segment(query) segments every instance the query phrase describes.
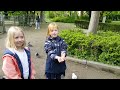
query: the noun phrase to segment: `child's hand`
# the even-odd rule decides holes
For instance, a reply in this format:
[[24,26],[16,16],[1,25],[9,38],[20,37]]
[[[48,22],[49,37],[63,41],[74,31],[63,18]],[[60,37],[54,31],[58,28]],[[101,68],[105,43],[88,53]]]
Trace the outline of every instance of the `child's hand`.
[[66,57],[61,57],[61,59],[65,61],[66,59]]
[[65,61],[66,60],[65,53],[61,53],[61,57],[62,61]]
[[57,56],[55,58],[57,59],[59,63],[63,62],[65,60],[61,57]]
[[63,62],[62,58],[60,57],[58,57],[58,61],[59,63]]

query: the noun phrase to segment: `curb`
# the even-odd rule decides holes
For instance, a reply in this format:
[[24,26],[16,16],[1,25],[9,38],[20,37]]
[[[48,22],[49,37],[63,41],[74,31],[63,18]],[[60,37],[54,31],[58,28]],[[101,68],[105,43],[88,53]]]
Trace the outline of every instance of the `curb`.
[[71,57],[67,56],[66,59],[71,61],[78,62],[78,63],[86,65],[91,67],[105,71],[119,75],[120,75],[120,67],[119,66],[115,66],[107,65],[102,63],[91,61],[83,60]]

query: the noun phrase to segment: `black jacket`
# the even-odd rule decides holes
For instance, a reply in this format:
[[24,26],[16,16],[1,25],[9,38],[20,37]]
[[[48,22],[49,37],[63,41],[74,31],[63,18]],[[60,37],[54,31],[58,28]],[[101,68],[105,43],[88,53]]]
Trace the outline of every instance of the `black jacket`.
[[47,56],[46,63],[46,67],[45,72],[49,73],[53,73],[58,74],[64,72],[65,72],[66,66],[66,65],[65,61],[61,63],[59,63],[57,59],[55,59],[56,54],[57,56],[61,56],[61,52],[62,52],[66,53],[67,56],[67,46],[67,45],[64,40],[60,37],[59,36],[55,38],[48,37],[46,41],[45,42],[44,48],[46,52]]

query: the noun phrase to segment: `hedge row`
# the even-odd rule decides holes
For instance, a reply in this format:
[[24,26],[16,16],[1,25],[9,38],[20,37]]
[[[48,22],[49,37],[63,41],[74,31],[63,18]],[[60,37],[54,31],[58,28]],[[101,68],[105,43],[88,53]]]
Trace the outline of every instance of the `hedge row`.
[[68,45],[68,54],[70,55],[77,56],[79,58],[84,59],[91,60],[104,63],[107,64],[115,65],[120,66],[120,37],[119,39],[120,35],[118,33],[114,33],[110,31],[108,32],[104,32],[96,34],[98,35],[93,35],[91,34],[90,36],[86,36],[86,35],[79,31],[73,30],[63,30],[60,34],[60,36],[64,38]]
[[[115,31],[119,32],[120,30],[120,25],[112,24],[108,23],[104,23],[100,22],[98,26],[98,30],[107,31]],[[75,24],[76,26],[81,28],[88,29],[89,21],[79,20],[75,20]]]

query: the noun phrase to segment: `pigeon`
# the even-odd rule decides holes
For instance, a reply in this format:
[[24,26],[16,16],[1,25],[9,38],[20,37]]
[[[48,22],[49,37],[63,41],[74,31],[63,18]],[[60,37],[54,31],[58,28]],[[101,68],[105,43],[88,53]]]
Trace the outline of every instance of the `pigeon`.
[[82,64],[83,63],[85,65],[87,65],[87,60],[83,60]]
[[35,53],[35,56],[38,58],[40,58],[40,55],[37,53]]
[[76,77],[75,73],[72,73],[72,79],[77,79],[77,75]]
[[9,79],[5,76],[2,76],[1,80],[2,79]]
[[31,42],[28,42],[28,47],[32,47],[34,46],[29,43]]

